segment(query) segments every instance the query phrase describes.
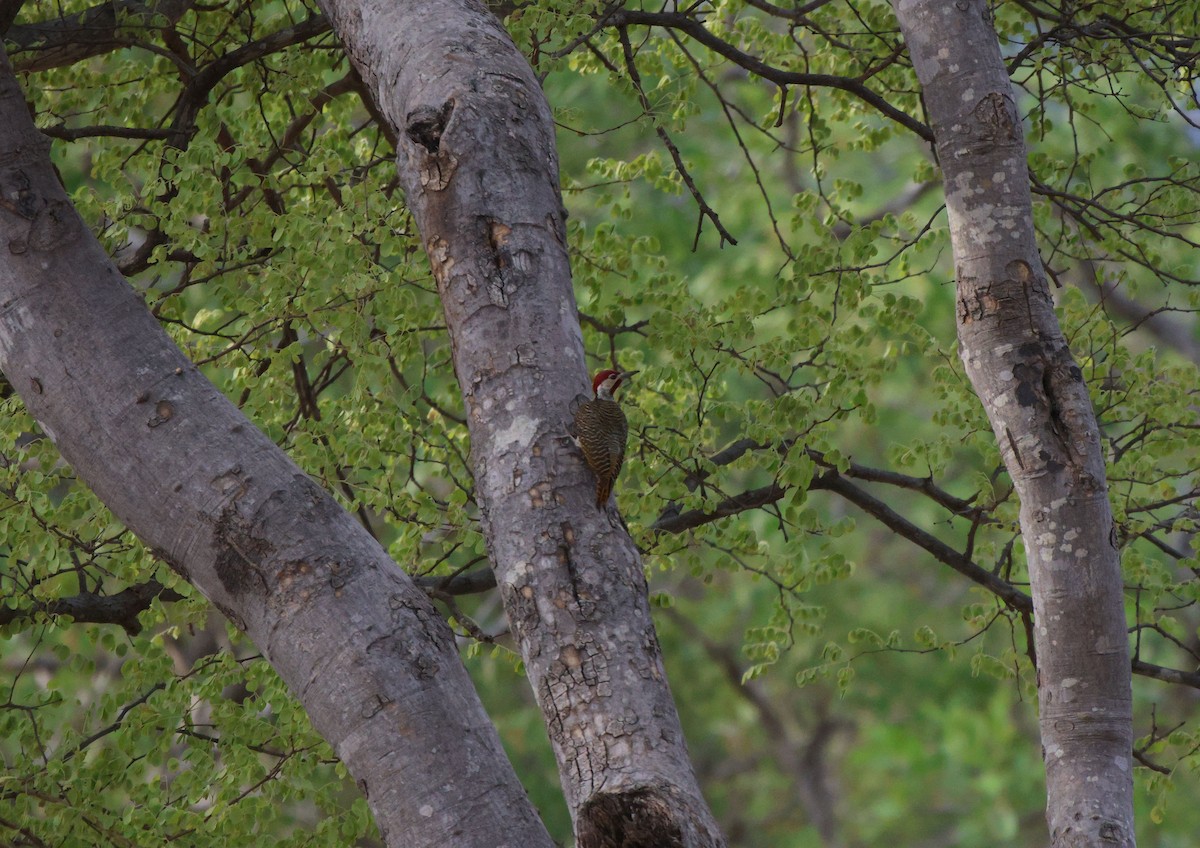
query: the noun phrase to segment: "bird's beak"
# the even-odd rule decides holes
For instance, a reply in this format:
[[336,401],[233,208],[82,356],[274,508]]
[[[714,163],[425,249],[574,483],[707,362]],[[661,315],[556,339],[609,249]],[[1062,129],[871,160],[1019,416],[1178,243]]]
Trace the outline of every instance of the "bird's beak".
[[635,374],[639,373],[639,370],[632,370],[630,371],[623,371],[618,374],[618,380],[623,381],[628,378]]

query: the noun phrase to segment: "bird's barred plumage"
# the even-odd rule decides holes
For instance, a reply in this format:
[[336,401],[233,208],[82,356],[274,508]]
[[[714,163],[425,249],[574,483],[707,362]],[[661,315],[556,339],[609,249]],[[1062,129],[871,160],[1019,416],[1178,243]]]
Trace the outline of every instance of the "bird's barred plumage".
[[579,396],[572,408],[573,420],[570,430],[587,463],[597,478],[596,505],[602,509],[606,505],[623,464],[628,433],[627,419],[613,395],[624,379],[637,372],[620,372],[608,369],[596,374],[593,380],[593,397]]
[[628,432],[627,420],[619,404],[615,401],[597,398],[580,404],[575,411],[574,422],[578,440],[586,461],[597,477],[596,501],[597,507],[603,507],[608,499],[623,463]]

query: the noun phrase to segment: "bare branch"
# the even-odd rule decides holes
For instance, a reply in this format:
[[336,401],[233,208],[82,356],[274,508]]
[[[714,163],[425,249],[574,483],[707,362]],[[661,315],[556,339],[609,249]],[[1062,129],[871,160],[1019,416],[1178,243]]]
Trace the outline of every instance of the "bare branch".
[[486,592],[497,586],[494,572],[489,568],[482,568],[475,571],[447,576],[437,575],[415,577],[414,582],[427,593],[457,596]]
[[176,136],[176,143],[181,144],[196,131],[195,120],[201,108],[205,105],[209,94],[225,76],[238,68],[288,47],[322,35],[329,31],[329,21],[322,15],[316,14],[293,26],[283,28],[229,52],[207,65],[189,81],[176,103],[172,129]]
[[693,510],[682,512],[668,510],[651,525],[652,530],[662,533],[678,533],[778,501],[787,493],[787,489],[777,484],[772,484],[728,498],[711,510]]
[[649,12],[634,10],[623,10],[608,17],[610,24],[619,28],[637,25],[660,27],[679,30],[740,67],[776,85],[835,88],[851,93],[890,119],[912,131],[925,141],[931,142],[935,139],[929,127],[893,105],[858,79],[833,75],[786,71],[767,64],[760,59],[742,51],[710,32],[698,20],[681,13]]
[[1170,683],[1180,684],[1193,688],[1200,689],[1200,672],[1187,672],[1169,668],[1146,662],[1139,659],[1133,659],[1132,670],[1136,674]]
[[986,588],[1014,609],[1024,612],[1032,612],[1032,599],[1010,583],[982,567],[945,543],[913,524],[890,508],[887,504],[835,474],[825,474],[813,480],[813,488],[822,488],[839,494],[897,533],[930,553],[939,561],[976,583]]
[[707,204],[692,178],[677,147],[658,119],[642,84],[637,68],[634,53],[625,28],[621,27],[618,32],[628,73],[640,100],[643,111],[652,121],[656,133],[672,157],[676,170],[699,207],[701,215],[698,225],[693,250],[697,247],[704,218],[709,219],[717,230],[722,244],[727,242],[732,245],[737,245],[737,241],[721,223],[716,212]]
[[41,132],[45,135],[58,140],[75,141],[83,138],[102,137],[143,140],[164,140],[172,137],[173,131],[163,128],[128,127],[100,125],[72,128],[60,124],[55,126],[42,128]]
[[[168,0],[152,5],[132,0],[115,0],[96,5],[83,12],[41,22],[11,26],[4,37],[15,68],[20,71],[40,71],[64,66],[133,44],[132,35],[138,27],[159,28],[165,23],[175,23],[193,4],[193,0]],[[33,54],[22,61],[21,54]]]
[[77,622],[104,624],[118,624],[131,634],[140,633],[141,625],[137,618],[141,612],[148,608],[156,596],[165,602],[182,600],[184,596],[153,579],[144,583],[129,587],[113,595],[107,595],[91,592],[82,592],[76,595],[38,603],[30,607],[0,607],[0,626],[40,614],[69,616]]

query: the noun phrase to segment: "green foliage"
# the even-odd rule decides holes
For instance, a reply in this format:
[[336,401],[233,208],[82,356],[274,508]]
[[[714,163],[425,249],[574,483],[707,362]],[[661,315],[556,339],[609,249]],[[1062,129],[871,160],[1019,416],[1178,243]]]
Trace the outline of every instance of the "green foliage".
[[164,843],[203,845],[239,841],[252,832],[267,845],[342,845],[371,833],[374,824],[326,745],[309,727],[307,718],[267,664],[242,645],[218,645],[184,669],[189,651],[179,628],[149,629],[165,621],[167,612],[158,605],[141,616],[145,628],[139,636],[114,638],[113,630],[61,621],[42,621],[11,641],[5,654],[14,665],[8,701],[0,717],[5,734],[0,750],[9,766],[3,780],[5,822],[21,821],[25,835],[39,835],[63,846]]
[[[956,357],[951,252],[928,146],[846,88],[782,86],[666,27],[627,26],[638,88],[617,27],[596,25],[610,4],[542,0],[511,12],[507,26],[543,78],[557,121],[576,289],[590,361],[642,369],[625,399],[635,436],[617,495],[650,575],[664,652],[699,773],[735,845],[808,846],[828,841],[796,788],[816,774],[838,789],[830,803],[843,844],[1032,844],[1044,838],[1034,676],[1023,619],[917,546],[912,531],[889,529],[829,487],[834,477],[860,488],[902,519],[1023,589],[1027,577],[1016,528],[1018,508],[985,417]],[[39,125],[50,130],[113,126],[175,132],[54,142],[54,157],[75,202],[169,332],[220,388],[346,506],[367,519],[396,561],[410,572],[446,574],[483,563],[461,408],[432,275],[396,184],[390,146],[356,93],[341,51],[327,33],[232,70],[209,94],[190,125],[175,107],[191,68],[317,13],[297,2],[192,8],[175,24],[126,22],[126,48],[21,77]],[[4,404],[0,499],[5,528],[0,597],[22,611],[85,592],[113,593],[153,578],[184,597],[144,610],[136,633],[35,612],[4,626],[0,830],[15,822],[49,844],[209,844],[347,845],[372,838],[365,804],[268,666],[94,500],[13,396]],[[998,4],[995,19],[1026,117],[1037,222],[1062,321],[1102,421],[1138,657],[1167,667],[1194,667],[1197,585],[1188,540],[1196,529],[1195,325],[1200,227],[1194,145],[1166,99],[1192,71],[1166,72],[1148,41],[1129,40],[1126,54],[1087,34],[1106,4],[1078,10],[1077,29],[1058,29],[1019,4]],[[924,117],[888,2],[828,3],[791,22],[732,0],[696,7],[706,31],[776,70],[860,80],[917,121]],[[1137,684],[1139,751],[1165,771],[1138,770],[1142,842],[1185,846],[1200,824],[1188,804],[1200,760],[1186,694],[1154,681]],[[467,660],[534,801],[560,840],[571,832],[540,721],[511,650],[472,647]],[[457,631],[498,633],[504,617],[490,595],[449,611]],[[663,520],[776,488],[758,507],[673,532]],[[656,132],[671,138],[694,186],[738,245],[724,244]],[[23,21],[83,10],[82,3],[26,3]],[[1161,11],[1149,3],[1123,12],[1133,30]],[[1180,345],[1143,315],[1185,322]],[[811,772],[797,773],[788,754],[813,754]]]

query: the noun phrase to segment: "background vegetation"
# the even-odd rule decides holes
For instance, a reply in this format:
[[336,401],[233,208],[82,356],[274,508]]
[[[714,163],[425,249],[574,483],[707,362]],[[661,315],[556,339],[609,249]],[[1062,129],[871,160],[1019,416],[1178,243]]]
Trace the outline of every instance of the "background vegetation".
[[[920,98],[887,2],[819,2],[781,16],[771,3],[704,2],[646,26],[653,9],[545,0],[505,11],[510,31],[541,76],[555,112],[581,322],[594,363],[642,369],[624,397],[634,436],[617,498],[649,571],[668,670],[700,778],[733,845],[772,846],[1039,844],[1044,802],[1028,616],[948,563],[946,549],[1019,591],[1026,581],[1011,486],[955,351],[953,273],[937,171],[928,142],[846,89],[781,84],[728,54],[757,57],[769,69],[858,79],[920,124]],[[74,201],[171,334],[245,412],[372,529],[404,569],[431,579],[487,567],[474,515],[465,430],[434,283],[395,182],[391,145],[318,11],[295,2],[194,7],[121,17],[112,49],[60,63],[20,25],[86,9],[84,3],[26,3],[7,47]],[[0,416],[0,616],[6,637],[0,662],[0,843],[18,845],[211,845],[253,837],[263,846],[373,844],[367,806],[257,650],[105,512],[10,393]],[[1197,735],[1198,587],[1191,537],[1196,519],[1196,282],[1200,277],[1195,34],[1200,5],[998,3],[995,18],[1025,117],[1038,221],[1061,317],[1105,428],[1134,651],[1140,844],[1191,846],[1200,827]],[[519,772],[557,839],[571,834],[543,729],[491,593],[457,597],[430,579]],[[88,623],[96,596],[143,591],[146,608],[119,623]],[[723,41],[722,55],[697,42],[687,20]]]

